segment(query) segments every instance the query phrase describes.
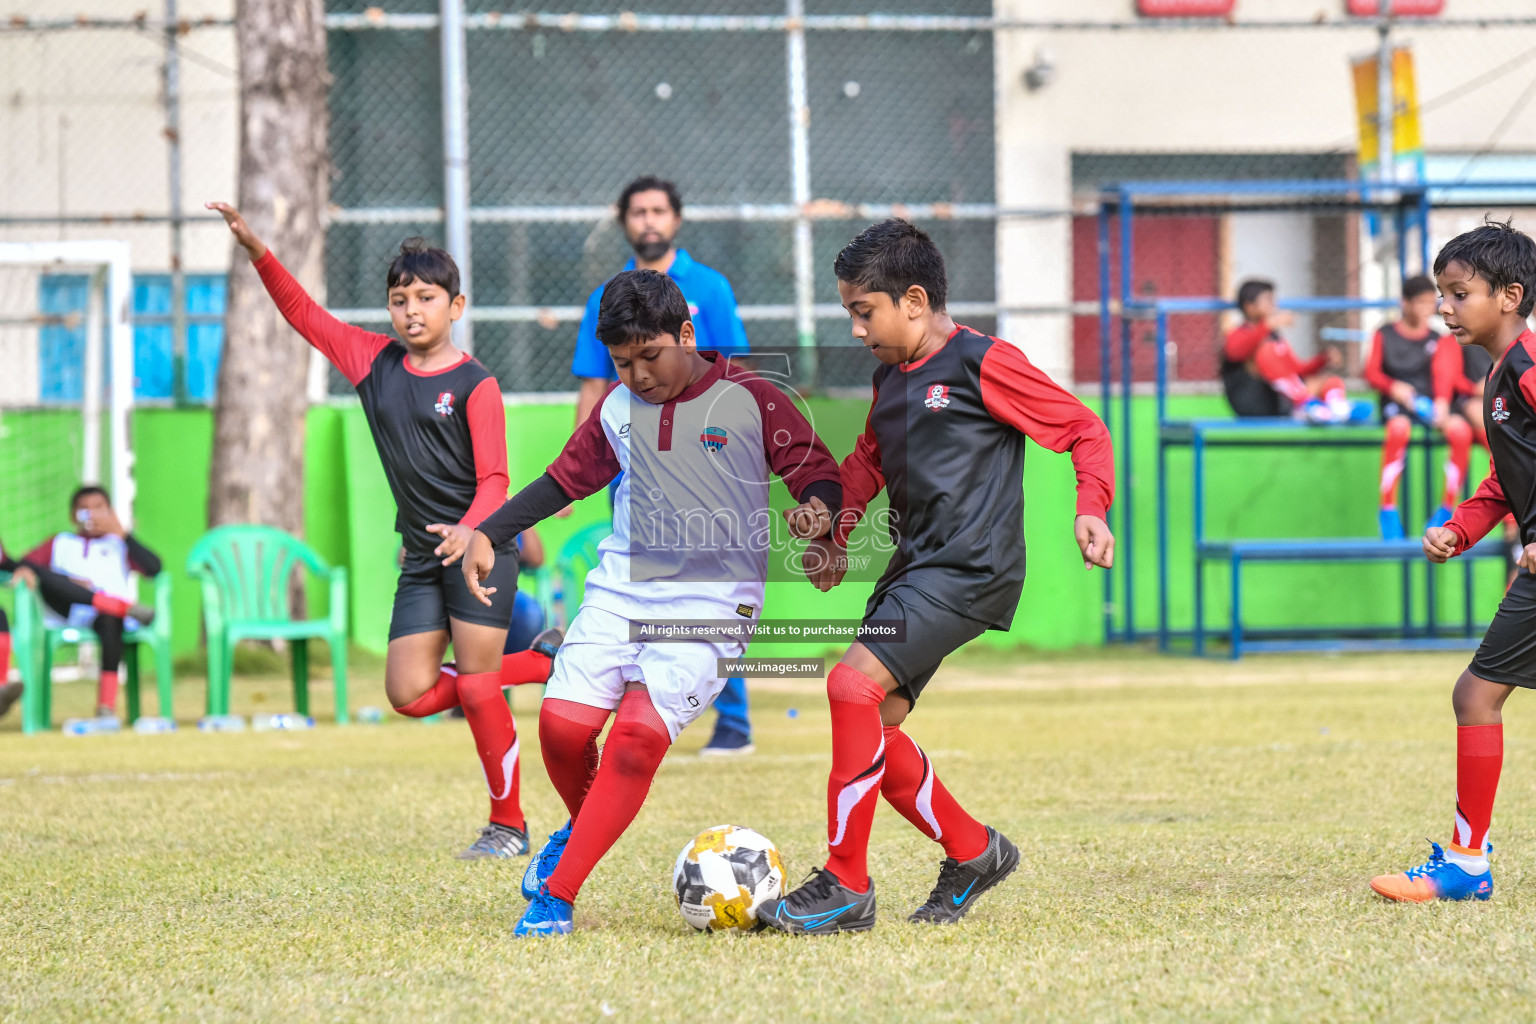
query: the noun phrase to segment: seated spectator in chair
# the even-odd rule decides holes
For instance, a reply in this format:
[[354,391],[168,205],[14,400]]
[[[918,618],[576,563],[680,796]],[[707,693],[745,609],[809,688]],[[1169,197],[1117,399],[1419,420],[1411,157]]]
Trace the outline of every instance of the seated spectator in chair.
[[1223,346],[1221,372],[1225,392],[1234,411],[1239,417],[1273,417],[1290,415],[1316,422],[1344,422],[1352,418],[1353,407],[1338,376],[1319,376],[1324,368],[1338,364],[1338,352],[1331,350],[1304,362],[1299,359],[1279,331],[1295,321],[1291,313],[1276,310],[1274,285],[1268,281],[1255,279],[1241,283],[1236,302],[1245,320],[1227,335]]
[[1441,507],[1431,516],[1428,526],[1442,526],[1449,520],[1467,471],[1474,432],[1472,419],[1481,424],[1481,408],[1468,409],[1466,395],[1457,395],[1470,384],[1463,376],[1463,346],[1434,330],[1430,322],[1438,303],[1436,284],[1427,276],[1419,275],[1404,280],[1400,318],[1378,329],[1371,342],[1364,371],[1367,382],[1379,392],[1382,418],[1386,430],[1381,463],[1379,524],[1383,540],[1403,539],[1405,531],[1398,505],[1399,486],[1414,423],[1441,431],[1448,443]]
[[97,700],[97,716],[116,715],[119,667],[123,656],[125,633],[146,624],[153,618],[154,608],[136,603],[132,572],[151,579],[161,571],[161,559],[121,526],[104,488],[86,485],[75,492],[69,505],[77,530],[57,534],[23,557],[20,572],[34,572],[45,607],[45,621],[51,628],[66,624],[95,631],[100,645],[100,672]]

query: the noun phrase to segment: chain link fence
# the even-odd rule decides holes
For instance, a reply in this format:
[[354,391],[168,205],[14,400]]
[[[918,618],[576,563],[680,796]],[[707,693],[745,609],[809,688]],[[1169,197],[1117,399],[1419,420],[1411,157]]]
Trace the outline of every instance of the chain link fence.
[[[785,30],[762,21],[783,11],[768,2],[737,2],[703,8],[663,4],[656,12],[685,16],[672,30],[636,31],[620,12],[591,4],[585,27],[530,25],[523,19],[468,19],[467,60],[475,353],[511,392],[569,392],[576,328],[588,295],[631,256],[611,206],[624,183],[644,173],[675,181],[683,193],[685,224],[677,243],[731,280],[751,342],[758,346],[789,346],[799,341],[791,89]],[[843,325],[829,266],[838,248],[873,218],[893,208],[910,209],[950,253],[957,309],[981,330],[995,325],[993,91],[992,32],[903,29],[806,32],[803,63],[810,190],[818,200],[811,259],[816,341],[847,340],[848,358],[822,357],[820,384],[862,386],[868,373]],[[431,15],[436,6],[398,0],[378,12],[338,9],[330,39],[337,216],[327,248],[331,302],[355,317],[381,317],[382,268],[403,233],[445,237],[436,198],[443,193],[439,45],[435,28],[412,28],[411,15]],[[924,13],[976,18],[990,14],[989,4],[952,0],[923,6]],[[843,14],[847,5],[812,3],[807,16]]]
[[[1142,111],[1122,75],[1082,73],[1070,83],[1079,103],[1126,119],[1124,144],[1071,147],[1071,189],[1025,211],[999,204],[998,182],[1012,173],[998,139],[1001,89],[1017,89],[1017,71],[996,66],[1011,39],[1041,40],[1065,67],[1080,59],[1091,69],[1149,60],[1147,75],[1177,74],[1177,53],[1212,53],[1235,33],[1253,43],[1227,49],[1295,63],[1297,83],[1324,67],[1337,76],[1341,49],[1369,53],[1377,43],[1371,23],[1289,23],[1262,34],[1244,23],[1175,26],[1008,21],[985,0],[899,0],[873,16],[853,1],[660,0],[634,15],[618,0],[592,0],[577,14],[532,14],[468,0],[465,61],[474,350],[511,393],[569,393],[571,355],[585,298],[630,257],[610,204],[629,178],[652,173],[678,182],[686,204],[679,244],[732,281],[752,343],[764,347],[818,344],[821,386],[864,387],[868,367],[850,341],[829,268],[837,248],[872,219],[901,212],[934,233],[949,260],[956,318],[986,332],[998,330],[1002,226],[1026,218],[1059,226],[1071,292],[1059,302],[1006,308],[1006,331],[1017,337],[1072,315],[1074,376],[1083,385],[1099,379],[1096,207],[1104,185],[1131,179],[1318,179],[1355,177],[1355,135],[1249,152],[1192,152],[1157,141],[1158,110]],[[8,92],[5,188],[0,190],[0,240],[122,238],[131,244],[146,300],[135,303],[143,399],[210,399],[229,238],[200,201],[233,193],[238,146],[237,49],[229,0],[182,1],[173,18],[33,15],[0,26],[0,76]],[[333,214],[327,244],[328,305],[346,317],[384,329],[383,271],[401,239],[411,233],[446,242],[442,52],[436,0],[333,0],[328,4]],[[1373,270],[1358,209],[1239,210],[1170,211],[1138,242],[1136,294],[1228,294],[1242,276],[1274,276],[1290,295],[1356,294]],[[1488,26],[1468,21],[1395,24],[1392,39],[1414,51],[1424,136],[1455,151],[1430,155],[1429,176],[1532,176],[1530,126],[1536,94],[1536,21]],[[1218,316],[1188,316],[1178,329],[1176,378],[1211,383]],[[1319,318],[1292,338],[1306,352],[1328,330],[1360,330],[1353,320]],[[1256,107],[1253,117],[1307,118],[1301,103]],[[1477,211],[1434,217],[1436,241]],[[1293,124],[1276,124],[1277,139],[1300,137]]]

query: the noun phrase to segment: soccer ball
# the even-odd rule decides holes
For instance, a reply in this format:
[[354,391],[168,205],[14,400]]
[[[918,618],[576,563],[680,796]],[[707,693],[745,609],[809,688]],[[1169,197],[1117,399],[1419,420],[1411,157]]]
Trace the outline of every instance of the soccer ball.
[[699,931],[751,931],[760,926],[756,909],[765,900],[783,896],[785,873],[780,855],[771,840],[748,828],[722,824],[706,830],[685,845],[676,860],[673,883],[681,914],[689,925]]

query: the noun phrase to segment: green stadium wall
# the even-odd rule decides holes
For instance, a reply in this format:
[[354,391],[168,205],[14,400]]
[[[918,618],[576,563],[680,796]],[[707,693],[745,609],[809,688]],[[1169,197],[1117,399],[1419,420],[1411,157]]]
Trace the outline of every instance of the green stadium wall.
[[[355,405],[325,405],[310,411],[306,442],[306,538],[327,560],[350,568],[352,636],[359,647],[380,652],[385,646],[399,550],[392,500],[361,409]],[[1297,448],[1212,452],[1208,457],[1208,534],[1212,537],[1373,536],[1379,454],[1374,448]],[[988,633],[980,644],[1063,649],[1103,642],[1103,574],[1085,571],[1071,535],[1074,480],[1070,459],[1030,446],[1025,474],[1028,581],[1011,631]],[[184,571],[186,556],[206,528],[207,485],[212,433],[210,409],[136,409],[132,423],[138,480],[137,530],[176,574],[174,634],[177,652],[194,650],[200,637],[200,596]],[[1246,569],[1245,618],[1252,625],[1390,624],[1400,616],[1402,576],[1398,566],[1378,565],[1259,565]],[[1149,631],[1157,626],[1155,409],[1150,398],[1133,401],[1134,595],[1137,627]],[[569,434],[573,411],[567,403],[508,407],[509,467],[514,490],[538,476]],[[1170,453],[1171,589],[1172,626],[1187,630],[1193,618],[1190,453],[1186,447]],[[864,578],[821,595],[802,580],[769,583],[763,616],[794,619],[859,618],[872,584]],[[865,402],[814,399],[808,409],[839,458],[846,454],[863,423]],[[610,515],[605,493],[579,502],[571,518],[549,520],[539,528],[551,561],[572,533]],[[1478,565],[1473,581],[1477,614],[1486,622],[1502,593],[1502,566]],[[1207,623],[1219,627],[1227,618],[1226,568],[1212,565],[1207,568]],[[1463,574],[1455,566],[1436,570],[1441,617],[1459,613]],[[62,429],[57,413],[8,414],[9,440],[20,440],[31,429]],[[1224,407],[1219,397],[1172,398],[1169,412],[1176,417],[1220,416]],[[818,654],[833,644],[758,643],[754,654]],[[1422,615],[1424,569],[1414,568],[1412,600]],[[1414,493],[1422,501],[1423,476],[1416,453],[1411,468]],[[16,551],[42,539],[2,534]],[[1482,450],[1474,456],[1473,481],[1487,472]],[[25,494],[25,480],[2,479],[0,485]],[[775,508],[787,506],[789,496],[775,483]],[[324,608],[325,594],[317,588],[311,596],[316,610]],[[67,509],[59,509],[58,529],[67,528]]]

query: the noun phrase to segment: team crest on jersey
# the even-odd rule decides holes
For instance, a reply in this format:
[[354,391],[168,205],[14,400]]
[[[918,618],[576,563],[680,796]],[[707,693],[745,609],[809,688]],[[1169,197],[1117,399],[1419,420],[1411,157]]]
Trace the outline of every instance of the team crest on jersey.
[[710,426],[704,428],[700,436],[700,441],[709,453],[717,453],[728,444],[727,431],[723,428]]
[[1491,417],[1495,422],[1502,423],[1508,420],[1510,416],[1510,412],[1503,396],[1495,396],[1491,413]]
[[949,389],[947,385],[935,383],[929,386],[924,402],[925,406],[931,410],[937,411],[945,408],[950,404]]
[[434,408],[438,415],[445,417],[451,416],[454,410],[453,405],[454,396],[452,392],[444,392],[439,394],[436,402]]

